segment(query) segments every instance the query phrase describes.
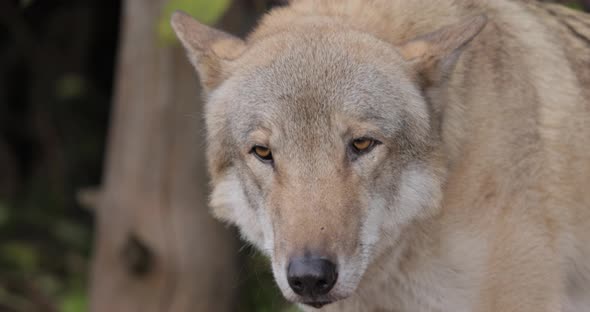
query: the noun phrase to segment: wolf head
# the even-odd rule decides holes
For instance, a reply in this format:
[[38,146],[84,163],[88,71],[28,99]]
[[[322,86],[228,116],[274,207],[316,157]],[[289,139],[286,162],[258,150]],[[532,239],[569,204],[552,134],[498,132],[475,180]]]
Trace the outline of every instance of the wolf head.
[[394,246],[401,232],[412,222],[433,216],[438,212],[444,174],[436,107],[427,95],[443,87],[463,48],[485,26],[485,18],[480,16],[446,27],[396,46],[365,33],[321,21],[305,23],[273,35],[255,36],[247,42],[199,23],[183,13],[174,13],[172,24],[200,78],[207,95],[206,114],[208,149],[208,164],[213,186],[211,205],[216,216],[237,225],[246,239],[256,245],[271,258],[275,278],[284,295],[290,300],[318,307],[349,296],[355,291],[366,269],[375,259]]

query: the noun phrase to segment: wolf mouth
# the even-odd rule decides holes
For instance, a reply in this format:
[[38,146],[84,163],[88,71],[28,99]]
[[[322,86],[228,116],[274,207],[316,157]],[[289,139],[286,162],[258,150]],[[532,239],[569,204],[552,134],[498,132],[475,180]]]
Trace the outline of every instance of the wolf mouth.
[[319,309],[326,305],[333,303],[333,301],[306,301],[308,302],[303,302],[303,304],[311,306],[317,309]]

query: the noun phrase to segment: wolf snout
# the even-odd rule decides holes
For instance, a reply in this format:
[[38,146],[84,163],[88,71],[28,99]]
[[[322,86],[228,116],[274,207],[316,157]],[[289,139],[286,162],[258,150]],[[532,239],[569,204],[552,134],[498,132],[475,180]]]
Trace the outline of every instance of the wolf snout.
[[320,296],[328,294],[335,284],[338,276],[336,265],[329,260],[323,258],[313,257],[293,258],[289,263],[287,270],[287,279],[290,287],[296,294],[302,296],[305,301],[314,301]]

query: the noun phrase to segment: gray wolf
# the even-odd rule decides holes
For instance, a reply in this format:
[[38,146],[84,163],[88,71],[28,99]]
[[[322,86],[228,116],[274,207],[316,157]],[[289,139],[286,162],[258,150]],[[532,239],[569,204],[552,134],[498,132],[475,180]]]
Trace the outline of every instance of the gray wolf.
[[172,16],[172,25],[199,75],[206,94],[207,155],[212,187],[211,204],[214,216],[238,226],[244,238],[257,246],[271,259],[274,276],[285,297],[307,310],[338,311],[572,311],[590,311],[590,16],[557,6],[522,0],[295,0],[285,7],[272,10],[245,40],[206,26],[179,12]]

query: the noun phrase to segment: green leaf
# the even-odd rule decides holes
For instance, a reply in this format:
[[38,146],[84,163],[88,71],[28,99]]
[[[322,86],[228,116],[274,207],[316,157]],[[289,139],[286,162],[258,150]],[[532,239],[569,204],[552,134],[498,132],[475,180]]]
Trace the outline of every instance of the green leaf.
[[583,9],[580,3],[568,3],[567,6],[573,9],[583,11]]
[[22,271],[26,273],[31,273],[39,268],[39,256],[37,250],[31,245],[27,244],[23,242],[15,242],[8,242],[1,246],[0,247],[0,254],[2,258],[6,261],[13,267],[17,268]]
[[168,44],[176,42],[176,38],[170,25],[170,18],[173,12],[177,10],[182,10],[201,22],[210,25],[218,21],[229,7],[231,3],[231,0],[170,0],[164,8],[157,27],[158,37],[163,43]]
[[87,307],[87,296],[82,289],[77,289],[69,292],[63,297],[60,306],[60,312],[81,312],[86,311]]

